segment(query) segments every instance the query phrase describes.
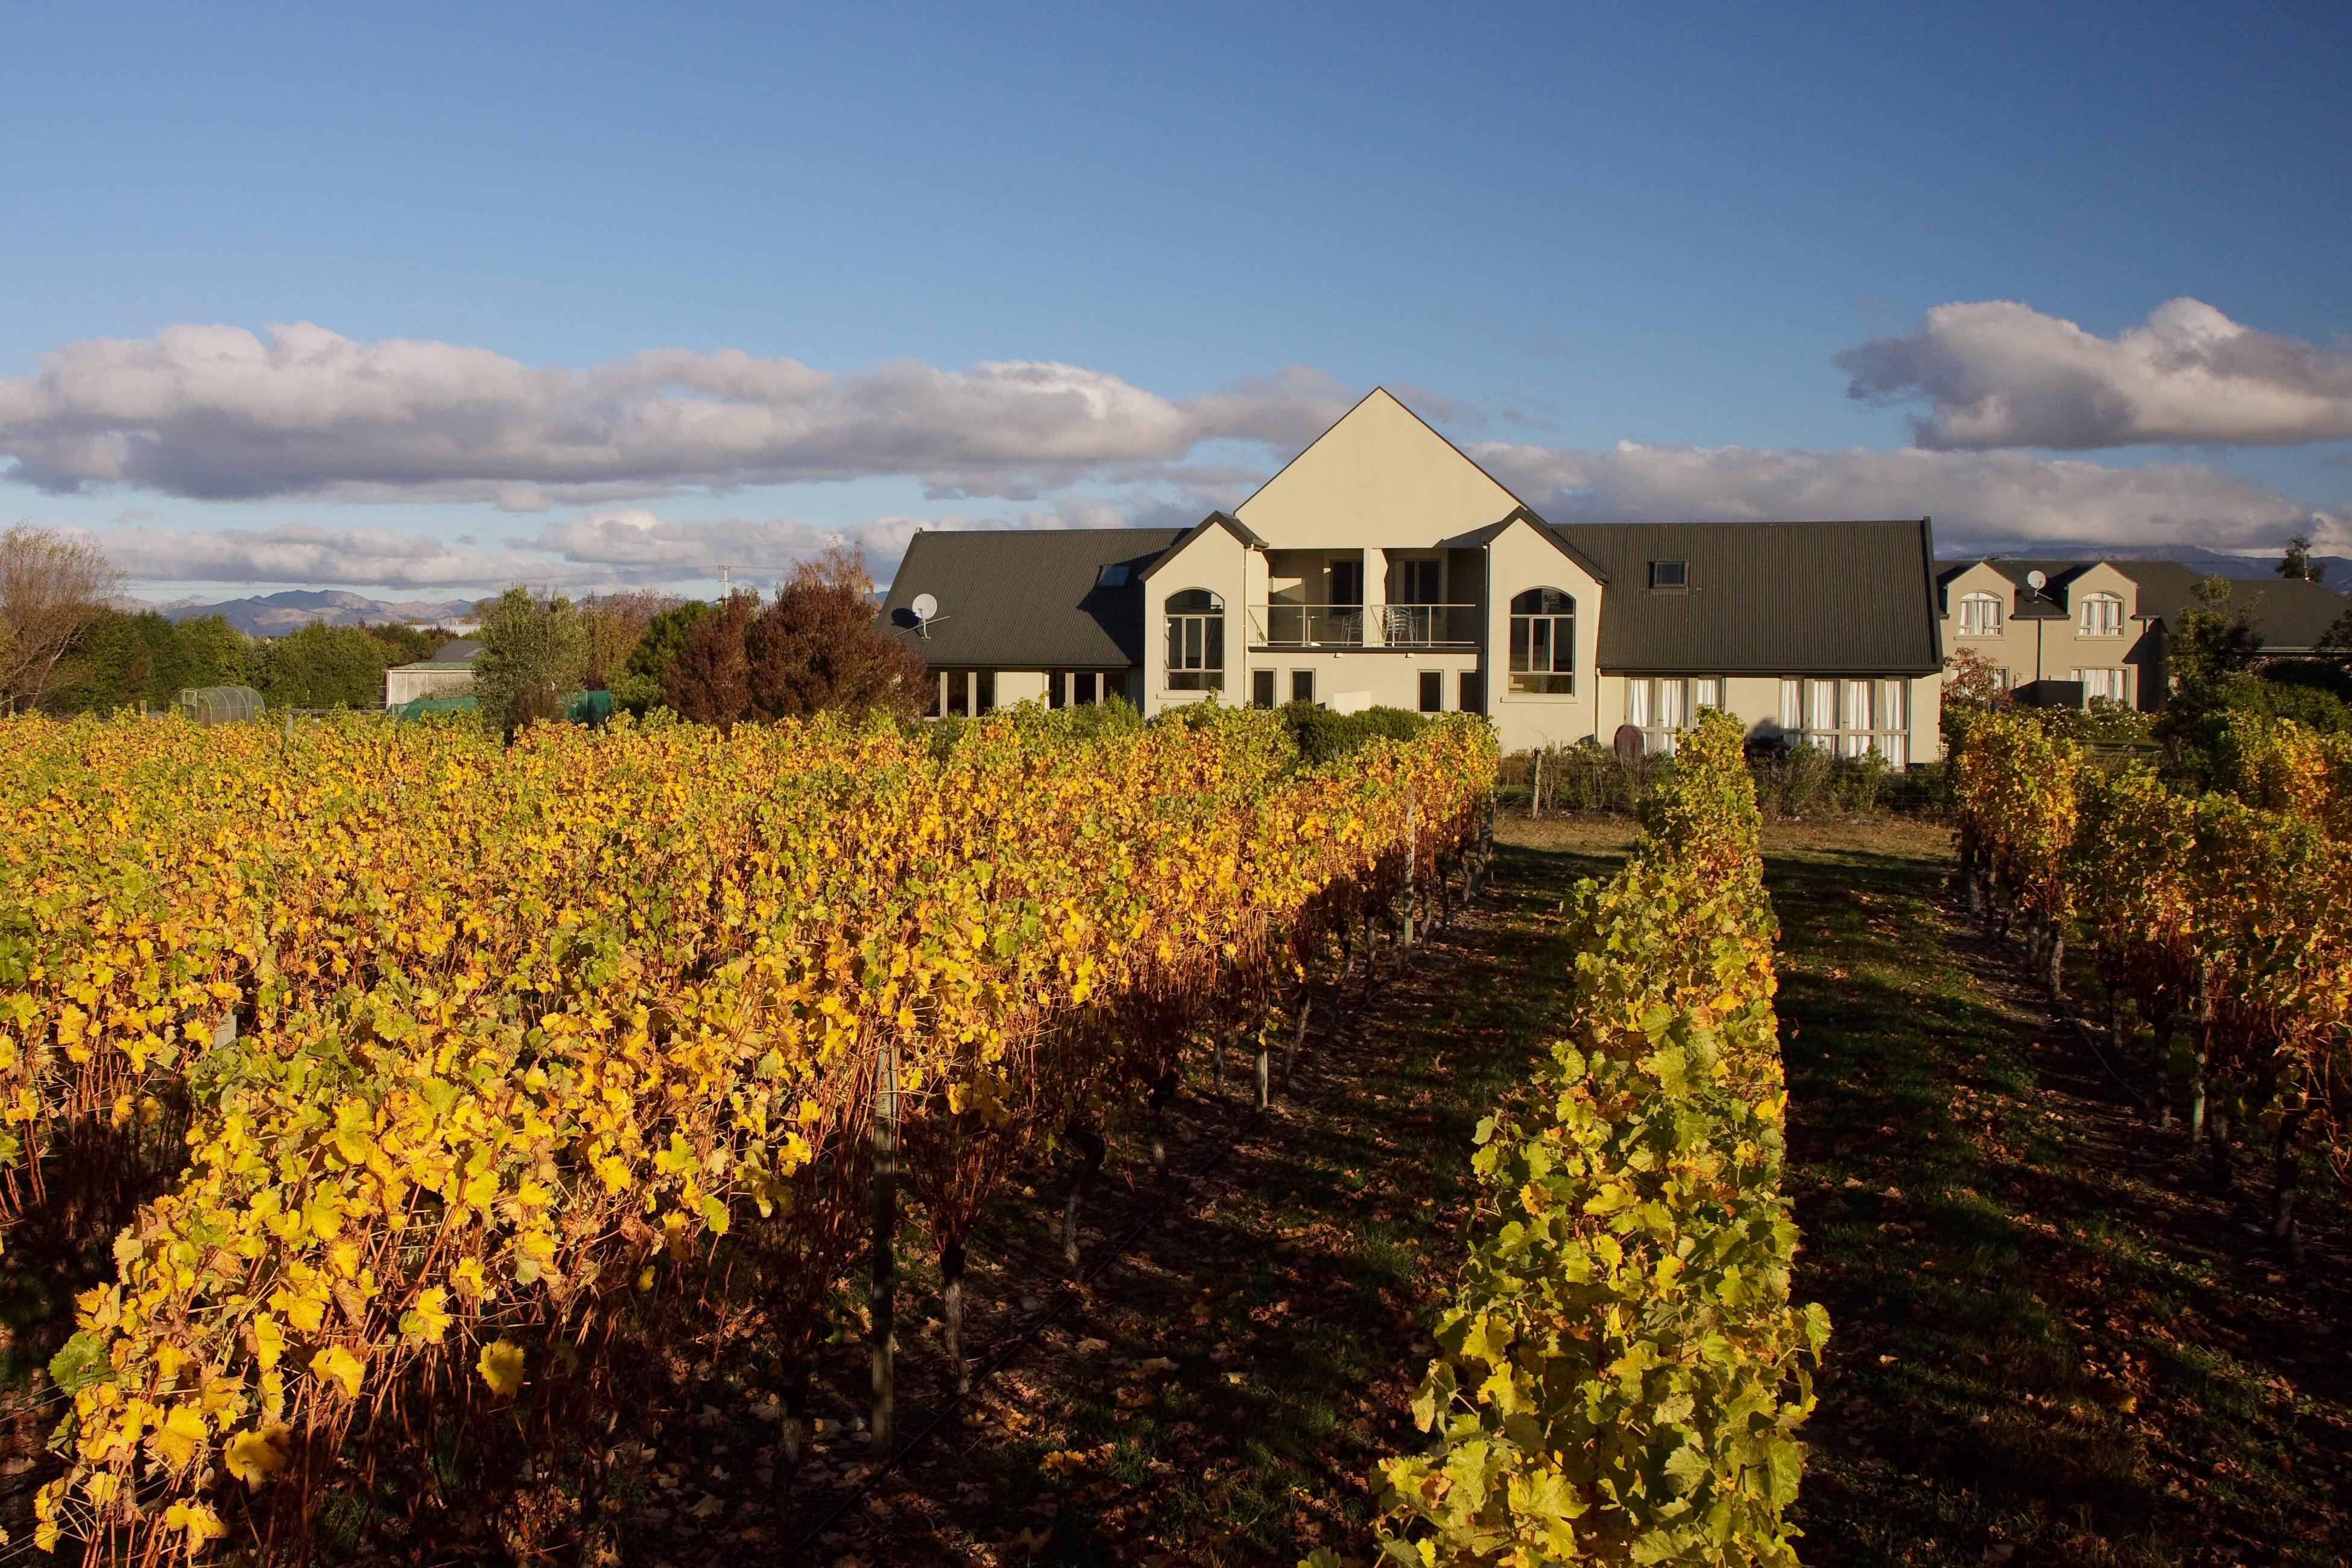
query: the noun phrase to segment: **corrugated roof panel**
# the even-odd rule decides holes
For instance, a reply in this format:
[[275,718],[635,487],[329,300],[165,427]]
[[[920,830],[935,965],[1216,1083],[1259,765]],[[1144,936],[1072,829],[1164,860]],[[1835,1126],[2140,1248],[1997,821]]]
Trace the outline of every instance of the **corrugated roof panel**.
[[[1142,663],[1142,571],[1189,531],[1177,529],[1076,530],[924,531],[913,538],[881,610],[881,626],[935,665],[1003,669],[1129,667]],[[908,607],[917,594],[929,592],[940,608],[925,637]],[[1115,587],[1104,582],[1104,566],[1125,565],[1125,583]]]
[[[1927,522],[1912,521],[1580,524],[1556,530],[1608,572],[1600,630],[1599,666],[1608,671],[1771,674],[1928,674],[1942,668],[1935,567]],[[1650,588],[1652,561],[1686,562],[1685,587]]]

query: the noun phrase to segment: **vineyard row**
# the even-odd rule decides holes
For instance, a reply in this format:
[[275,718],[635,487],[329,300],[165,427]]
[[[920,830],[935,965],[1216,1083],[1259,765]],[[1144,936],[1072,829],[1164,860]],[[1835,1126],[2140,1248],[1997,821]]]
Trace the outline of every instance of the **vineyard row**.
[[149,1173],[55,1371],[73,1401],[60,1435],[71,1468],[39,1493],[40,1542],[79,1540],[89,1562],[192,1556],[222,1538],[282,1559],[308,1559],[354,1515],[331,1500],[396,1496],[412,1530],[496,1493],[558,1488],[574,1521],[595,1513],[595,1445],[579,1435],[649,1356],[703,1333],[716,1299],[752,1303],[782,1362],[804,1365],[869,1235],[873,1194],[902,1184],[938,1240],[952,1302],[964,1237],[1006,1172],[1051,1147],[1097,1148],[1110,1122],[1148,1112],[1196,1039],[1292,1027],[1348,932],[1445,886],[1488,799],[1496,759],[1485,727],[1454,721],[1307,769],[1271,718],[1228,712],[1092,739],[1062,715],[1020,714],[970,727],[952,742],[826,721],[719,733],[683,723],[535,729],[503,752],[467,728],[334,723],[296,731],[0,720],[16,769],[0,787],[0,1084],[8,1109],[0,1215],[14,1250],[131,1173]]

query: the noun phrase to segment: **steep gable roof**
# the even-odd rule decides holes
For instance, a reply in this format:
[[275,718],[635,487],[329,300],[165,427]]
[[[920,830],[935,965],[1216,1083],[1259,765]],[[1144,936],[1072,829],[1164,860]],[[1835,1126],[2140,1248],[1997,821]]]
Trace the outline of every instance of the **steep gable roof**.
[[1157,573],[1161,566],[1173,560],[1187,547],[1207,531],[1222,528],[1250,548],[1265,548],[1265,542],[1232,515],[1222,511],[1213,511],[1199,523],[1181,532],[1160,555],[1143,570],[1141,575],[1148,578]]
[[[935,665],[1000,668],[1078,668],[1131,666],[1142,663],[1142,578],[1149,566],[1192,531],[1169,529],[1076,529],[1004,531],[925,531],[915,534],[882,606],[878,626]],[[939,613],[925,637],[910,609],[916,595],[928,592],[938,600]],[[1123,581],[1106,583],[1105,567],[1124,567]]]
[[1521,504],[1507,516],[1497,521],[1439,542],[1442,548],[1486,546],[1515,525],[1524,522],[1578,565],[1589,577],[1604,585],[1610,581],[1607,570],[1559,529],[1548,523],[1531,510]]

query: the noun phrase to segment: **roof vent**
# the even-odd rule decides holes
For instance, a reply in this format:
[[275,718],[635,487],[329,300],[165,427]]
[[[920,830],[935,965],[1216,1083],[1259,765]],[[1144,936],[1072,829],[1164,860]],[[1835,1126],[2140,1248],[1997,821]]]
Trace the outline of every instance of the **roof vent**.
[[1654,561],[1649,563],[1650,585],[1653,589],[1685,589],[1687,585],[1687,564],[1685,561]]
[[1129,567],[1125,562],[1102,565],[1098,572],[1097,586],[1106,588],[1122,588],[1128,585],[1129,577]]

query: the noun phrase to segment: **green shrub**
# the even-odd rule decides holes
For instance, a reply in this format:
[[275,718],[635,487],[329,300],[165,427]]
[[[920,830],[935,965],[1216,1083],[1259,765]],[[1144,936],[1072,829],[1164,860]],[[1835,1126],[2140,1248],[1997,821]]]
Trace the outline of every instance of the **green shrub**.
[[1305,763],[1324,763],[1352,752],[1374,738],[1411,741],[1426,727],[1428,721],[1422,714],[1391,707],[1372,707],[1353,714],[1340,714],[1309,702],[1292,702],[1276,710]]

